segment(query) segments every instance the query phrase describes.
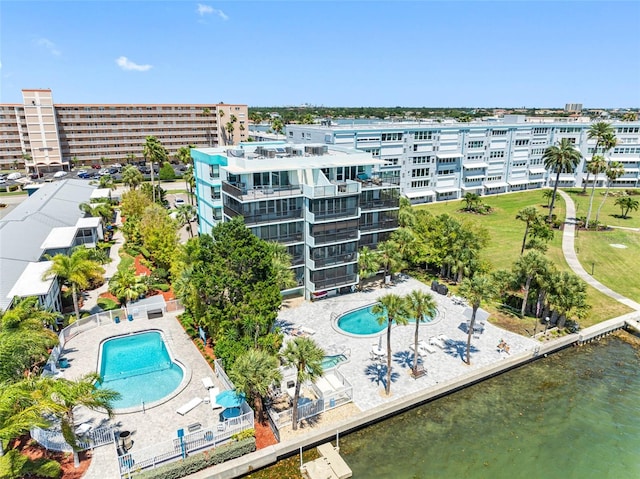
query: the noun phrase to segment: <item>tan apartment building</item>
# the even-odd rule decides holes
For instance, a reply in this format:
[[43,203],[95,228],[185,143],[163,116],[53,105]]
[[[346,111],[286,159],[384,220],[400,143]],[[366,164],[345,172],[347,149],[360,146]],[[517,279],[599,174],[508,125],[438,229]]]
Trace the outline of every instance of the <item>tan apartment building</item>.
[[216,104],[54,104],[51,89],[23,89],[23,104],[0,104],[0,169],[23,166],[30,171],[52,171],[69,168],[71,160],[87,165],[100,163],[105,160],[109,163],[123,163],[129,160],[142,160],[142,150],[147,136],[156,136],[172,157],[182,146],[210,147],[237,144],[248,139],[248,109],[246,105],[220,103]]

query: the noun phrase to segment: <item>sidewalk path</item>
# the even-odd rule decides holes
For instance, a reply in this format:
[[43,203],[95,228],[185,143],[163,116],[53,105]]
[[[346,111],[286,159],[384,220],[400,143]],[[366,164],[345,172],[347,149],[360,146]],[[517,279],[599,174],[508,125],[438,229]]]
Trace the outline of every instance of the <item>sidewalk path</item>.
[[558,190],[558,193],[562,196],[565,201],[566,207],[566,216],[562,244],[563,253],[566,260],[572,270],[581,278],[596,289],[616,300],[640,312],[640,304],[628,298],[627,298],[612,290],[598,281],[585,270],[580,263],[575,252],[575,225],[576,221],[575,204],[569,195],[563,191]]

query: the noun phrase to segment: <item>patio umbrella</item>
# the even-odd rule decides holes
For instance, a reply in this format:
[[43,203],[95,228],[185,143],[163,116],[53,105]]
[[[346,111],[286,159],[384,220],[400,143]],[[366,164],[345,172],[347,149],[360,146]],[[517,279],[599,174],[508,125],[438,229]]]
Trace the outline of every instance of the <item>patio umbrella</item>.
[[237,408],[241,406],[245,399],[245,394],[241,392],[237,392],[234,390],[225,390],[216,396],[216,403],[224,408]]

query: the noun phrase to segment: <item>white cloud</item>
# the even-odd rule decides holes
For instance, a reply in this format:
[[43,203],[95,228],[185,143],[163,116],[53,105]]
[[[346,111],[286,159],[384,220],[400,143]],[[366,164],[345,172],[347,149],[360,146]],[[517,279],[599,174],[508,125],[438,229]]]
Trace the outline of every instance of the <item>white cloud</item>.
[[55,44],[49,40],[45,38],[40,38],[35,41],[36,46],[43,47],[46,49],[53,55],[57,56],[61,55],[61,54],[60,50],[58,50]]
[[199,16],[203,16],[212,14],[218,16],[225,21],[230,18],[221,10],[214,9],[212,6],[203,4],[197,4],[197,12]]
[[148,64],[144,65],[140,65],[133,62],[126,57],[122,56],[118,58],[117,57],[116,62],[119,67],[124,70],[147,71],[151,69],[153,66]]

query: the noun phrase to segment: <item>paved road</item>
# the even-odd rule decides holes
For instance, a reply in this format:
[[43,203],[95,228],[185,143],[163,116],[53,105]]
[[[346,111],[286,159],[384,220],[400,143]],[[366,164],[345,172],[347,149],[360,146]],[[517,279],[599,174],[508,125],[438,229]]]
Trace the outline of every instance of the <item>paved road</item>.
[[565,201],[566,207],[566,217],[562,245],[563,253],[569,265],[574,272],[587,283],[608,296],[640,312],[640,304],[628,298],[627,298],[612,290],[598,281],[583,268],[578,259],[575,250],[575,226],[576,220],[575,205],[570,196],[563,191],[558,190],[558,193],[562,196]]

